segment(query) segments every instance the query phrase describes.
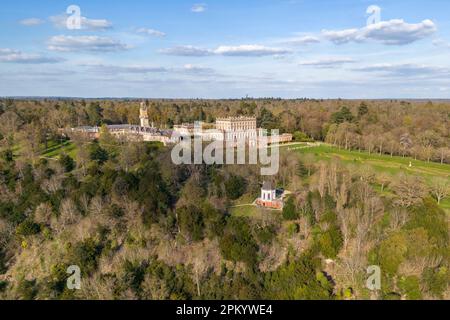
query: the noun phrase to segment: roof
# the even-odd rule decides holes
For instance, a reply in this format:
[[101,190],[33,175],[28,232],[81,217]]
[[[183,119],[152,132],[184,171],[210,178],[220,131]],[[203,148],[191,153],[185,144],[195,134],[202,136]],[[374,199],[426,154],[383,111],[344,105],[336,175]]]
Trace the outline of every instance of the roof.
[[245,117],[241,116],[239,117],[234,117],[220,118],[220,117],[216,119],[216,122],[221,121],[255,121],[257,120],[256,117]]
[[272,183],[268,181],[265,181],[263,184],[263,185],[262,189],[266,191],[269,191],[274,190]]

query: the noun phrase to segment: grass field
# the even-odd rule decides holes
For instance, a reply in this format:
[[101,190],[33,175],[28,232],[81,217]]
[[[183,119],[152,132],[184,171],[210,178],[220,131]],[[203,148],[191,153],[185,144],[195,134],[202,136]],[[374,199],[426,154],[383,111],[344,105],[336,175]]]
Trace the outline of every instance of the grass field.
[[[326,145],[295,150],[298,154],[312,154],[319,160],[329,160],[333,158],[338,158],[345,163],[359,165],[368,165],[378,172],[385,172],[394,175],[403,172],[409,174],[421,176],[428,180],[438,177],[450,179],[450,165],[446,164],[441,164],[433,162],[427,162],[405,157],[391,157],[387,155],[371,154],[356,151],[340,150],[338,148]],[[410,162],[412,166],[410,167]]]
[[244,206],[234,207],[230,209],[230,213],[235,216],[242,217],[255,217],[260,209],[258,207],[251,205],[246,205],[248,206]]
[[[351,151],[339,149],[335,147],[327,145],[323,145],[306,148],[301,148],[289,152],[297,152],[299,155],[312,154],[318,161],[322,160],[329,161],[335,157],[347,164],[352,164],[356,166],[369,166],[373,168],[375,172],[384,172],[393,176],[402,173],[420,176],[424,178],[427,183],[432,183],[433,179],[440,178],[445,178],[450,179],[450,165],[431,162],[427,162],[405,157],[391,157],[387,155],[371,154],[365,152]],[[441,206],[450,214],[450,197],[441,202]]]
[[55,142],[51,142],[48,147],[41,155],[42,157],[56,159],[62,154],[65,153],[75,159],[76,157],[77,149],[75,145],[71,142],[67,141],[62,144]]
[[[77,147],[70,141],[66,141],[62,143],[58,141],[52,140],[47,143],[47,149],[40,152],[40,156],[44,158],[53,159],[58,159],[60,155],[64,153],[70,156],[75,159],[77,152]],[[19,144],[15,144],[12,149],[13,153],[16,158],[21,156],[23,151],[24,147]],[[41,149],[45,148],[42,143]],[[3,151],[0,147],[0,152]]]

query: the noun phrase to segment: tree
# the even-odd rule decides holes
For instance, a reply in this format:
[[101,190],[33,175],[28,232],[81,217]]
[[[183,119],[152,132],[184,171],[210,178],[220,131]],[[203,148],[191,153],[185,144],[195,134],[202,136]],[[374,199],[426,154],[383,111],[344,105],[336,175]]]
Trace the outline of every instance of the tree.
[[326,258],[335,259],[343,245],[344,239],[337,220],[337,216],[333,211],[329,211],[324,213],[319,222],[322,227],[321,232],[316,235],[316,244],[318,248]]
[[312,142],[313,140],[308,135],[304,133],[299,131],[295,131],[293,135],[294,140],[297,142]]
[[87,114],[89,119],[89,124],[92,126],[99,126],[101,123],[103,118],[103,114],[102,116],[103,109],[100,106],[99,102],[91,102],[87,110]]
[[422,276],[425,289],[428,292],[433,296],[438,298],[442,298],[443,294],[448,287],[449,283],[450,272],[449,272],[448,268],[444,267],[439,268],[435,269],[430,268],[426,270]]
[[365,115],[368,114],[369,110],[366,102],[362,101],[358,109],[358,117],[361,118]]
[[228,219],[224,232],[224,235],[221,237],[219,245],[223,258],[232,261],[237,262],[239,261],[247,263],[248,266],[252,266],[256,263],[258,247],[254,239],[248,222],[242,218],[233,218]]
[[267,274],[264,281],[265,287],[267,291],[267,298],[278,300],[316,300],[333,299],[333,285],[322,272],[318,271],[317,263],[309,251],[302,254],[299,258],[293,261],[289,261],[275,271]]
[[108,160],[109,158],[108,152],[100,146],[99,145],[98,143],[94,143],[89,146],[90,160],[96,161],[100,164],[102,164]]
[[17,289],[17,293],[22,300],[31,300],[35,299],[35,298],[38,293],[38,289],[36,284],[36,280],[31,280],[21,279],[18,284]]
[[225,182],[225,187],[226,193],[228,198],[232,200],[236,200],[244,194],[246,186],[246,182],[244,178],[240,176],[233,175],[226,181]]
[[146,225],[156,222],[160,216],[167,215],[171,199],[171,195],[168,190],[167,186],[161,175],[159,167],[156,162],[150,162],[138,172],[139,183],[136,192],[136,198],[144,207],[143,220]]
[[258,126],[267,129],[278,129],[279,127],[279,122],[272,112],[264,107],[261,110],[260,115],[257,120],[258,120]]
[[421,203],[423,199],[427,193],[427,188],[425,184],[421,178],[416,176],[411,176],[403,174],[400,174],[397,179],[392,188],[394,192],[397,196],[395,203],[403,207],[410,207]]
[[23,126],[20,132],[20,141],[23,147],[22,151],[24,156],[29,159],[33,162],[35,161],[40,151],[41,147],[41,143],[43,140],[42,127],[37,122],[33,122]]
[[399,286],[401,290],[408,300],[418,300],[422,299],[422,294],[420,288],[420,279],[416,276],[410,276],[406,277],[402,277],[399,281]]
[[76,243],[71,249],[68,254],[68,259],[70,263],[79,266],[83,274],[90,275],[97,267],[98,261],[102,250],[102,246],[93,239],[89,238],[82,242]]
[[294,201],[294,199],[291,195],[286,201],[286,202],[283,208],[282,214],[284,219],[287,220],[294,220],[298,219],[298,214]]
[[376,174],[376,178],[377,182],[381,185],[381,191],[383,192],[388,185],[392,182],[392,178],[389,174],[382,172],[377,175]]
[[431,187],[430,189],[432,194],[436,199],[439,205],[443,199],[450,195],[450,180],[445,178],[434,178],[432,182]]
[[442,147],[438,149],[438,154],[440,161],[441,164],[444,164],[446,161],[450,159],[450,148],[446,147]]
[[406,153],[406,151],[410,149],[413,145],[412,139],[408,133],[407,133],[400,135],[400,139],[399,142],[401,146],[402,150],[402,156],[404,157]]
[[333,114],[332,114],[331,118],[331,122],[336,124],[340,124],[346,122],[352,122],[354,121],[354,117],[348,107],[345,106],[341,108],[340,111]]
[[405,259],[407,251],[407,244],[406,239],[403,233],[397,233],[388,238],[381,243],[378,252],[378,261],[383,271],[390,275],[395,275],[400,265]]
[[10,146],[12,146],[17,130],[22,123],[22,122],[19,117],[15,112],[11,111],[7,111],[1,115],[0,118],[0,131],[3,136],[6,137],[8,142]]
[[30,220],[27,220],[23,222],[16,228],[16,232],[18,235],[25,236],[29,236],[38,234],[41,230],[40,226],[34,222]]
[[68,155],[66,154],[62,154],[60,157],[59,161],[60,165],[64,168],[65,172],[71,172],[75,167],[75,163],[73,159]]
[[112,148],[115,144],[116,143],[116,139],[114,137],[110,132],[107,126],[108,125],[103,124],[100,129],[99,135],[100,134],[99,138],[99,142],[100,146],[106,150],[112,150]]
[[177,214],[179,226],[182,235],[187,239],[195,241],[199,241],[203,239],[203,234],[204,224],[202,211],[198,208],[192,205],[178,209],[177,210]]
[[296,174],[300,177],[304,177],[309,176],[309,171],[305,164],[300,160],[299,159],[297,166]]

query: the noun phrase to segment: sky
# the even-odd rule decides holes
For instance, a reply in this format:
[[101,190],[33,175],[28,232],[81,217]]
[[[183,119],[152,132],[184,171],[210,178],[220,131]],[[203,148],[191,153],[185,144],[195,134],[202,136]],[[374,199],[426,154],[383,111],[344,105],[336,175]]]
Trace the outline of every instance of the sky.
[[0,9],[0,96],[52,96],[65,97],[206,98],[210,99],[250,97],[375,99],[379,98],[424,99],[435,98],[450,99],[450,0],[203,0],[129,1],[73,0],[17,0],[2,2]]

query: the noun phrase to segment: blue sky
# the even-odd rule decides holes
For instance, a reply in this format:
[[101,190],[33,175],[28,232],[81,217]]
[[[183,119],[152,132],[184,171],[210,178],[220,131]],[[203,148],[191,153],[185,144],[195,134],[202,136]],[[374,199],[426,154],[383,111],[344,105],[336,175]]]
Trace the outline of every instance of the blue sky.
[[[239,98],[247,96],[255,97],[366,98],[450,98],[450,2],[446,0],[366,0],[218,0],[118,1],[83,0],[61,1],[49,0],[31,1],[17,0],[3,3],[0,8],[0,96],[138,97],[159,98]],[[67,29],[67,19],[74,15],[66,12],[70,4],[80,7],[80,29]],[[369,6],[375,6],[371,13],[367,13]]]

